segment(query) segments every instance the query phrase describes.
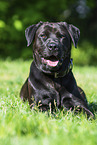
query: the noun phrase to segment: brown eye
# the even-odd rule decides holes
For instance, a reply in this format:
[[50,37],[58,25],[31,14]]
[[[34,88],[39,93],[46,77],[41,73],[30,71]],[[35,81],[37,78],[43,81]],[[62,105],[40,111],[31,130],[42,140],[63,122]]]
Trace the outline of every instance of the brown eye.
[[60,37],[63,38],[64,38],[64,36]]
[[47,38],[47,36],[43,34],[43,35],[40,36],[45,39]]
[[44,36],[41,37],[46,38],[45,34]]
[[65,36],[63,35],[61,35],[61,38],[65,38]]

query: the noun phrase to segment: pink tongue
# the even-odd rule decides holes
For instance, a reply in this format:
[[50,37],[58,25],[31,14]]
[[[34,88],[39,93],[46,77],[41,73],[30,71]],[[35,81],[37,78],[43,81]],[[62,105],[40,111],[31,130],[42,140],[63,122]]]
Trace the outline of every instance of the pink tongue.
[[47,64],[50,66],[55,67],[58,63],[58,61],[53,61],[47,60]]

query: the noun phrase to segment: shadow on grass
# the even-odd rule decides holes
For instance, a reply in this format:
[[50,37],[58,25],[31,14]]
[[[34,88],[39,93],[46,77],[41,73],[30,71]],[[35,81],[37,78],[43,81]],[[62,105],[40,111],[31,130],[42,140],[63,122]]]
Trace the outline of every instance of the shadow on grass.
[[93,114],[97,113],[97,102],[91,102],[93,103],[89,103],[89,106],[90,110]]

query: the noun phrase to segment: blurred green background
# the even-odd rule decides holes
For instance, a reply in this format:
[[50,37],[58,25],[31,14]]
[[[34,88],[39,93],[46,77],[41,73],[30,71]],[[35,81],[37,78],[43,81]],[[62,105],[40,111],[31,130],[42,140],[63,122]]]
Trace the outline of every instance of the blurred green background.
[[32,47],[26,47],[25,30],[29,25],[35,24],[40,21],[51,21],[55,22],[60,21],[65,21],[69,23],[71,23],[80,29],[81,33],[80,40],[79,39],[78,49],[71,49],[73,50],[72,54],[75,62],[75,64],[86,65],[97,65],[97,0],[46,0],[26,0],[28,1],[20,0],[0,0],[0,58],[3,59],[9,58],[11,59],[15,59],[19,58],[28,59],[32,58]]

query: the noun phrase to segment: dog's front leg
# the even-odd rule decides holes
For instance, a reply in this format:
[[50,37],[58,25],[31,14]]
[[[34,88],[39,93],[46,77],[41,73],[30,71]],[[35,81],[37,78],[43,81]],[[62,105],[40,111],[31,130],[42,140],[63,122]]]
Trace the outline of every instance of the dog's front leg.
[[90,111],[86,102],[82,100],[80,99],[82,98],[78,98],[74,96],[74,95],[70,93],[64,88],[62,88],[60,92],[61,100],[61,106],[67,110],[71,110],[75,109],[76,112],[82,111],[83,109],[83,113],[84,111],[87,115],[88,116],[92,115],[93,116],[94,116],[91,111]]
[[26,101],[27,100],[29,95],[28,90],[28,78],[23,85],[20,92],[20,96],[23,101]]

